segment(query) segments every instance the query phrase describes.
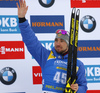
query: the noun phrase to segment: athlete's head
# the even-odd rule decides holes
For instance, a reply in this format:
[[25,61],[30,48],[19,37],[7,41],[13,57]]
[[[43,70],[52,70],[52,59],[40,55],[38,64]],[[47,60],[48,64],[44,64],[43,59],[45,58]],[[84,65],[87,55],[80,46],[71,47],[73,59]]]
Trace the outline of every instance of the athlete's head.
[[55,50],[59,53],[63,54],[68,51],[69,41],[69,32],[62,29],[60,29],[56,31],[56,35],[54,44],[55,48]]

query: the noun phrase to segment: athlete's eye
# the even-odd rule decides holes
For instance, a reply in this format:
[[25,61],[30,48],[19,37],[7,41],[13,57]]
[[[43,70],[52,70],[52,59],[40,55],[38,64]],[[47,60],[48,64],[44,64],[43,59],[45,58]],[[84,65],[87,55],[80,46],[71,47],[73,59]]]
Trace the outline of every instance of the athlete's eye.
[[59,41],[64,42],[64,40],[62,39]]

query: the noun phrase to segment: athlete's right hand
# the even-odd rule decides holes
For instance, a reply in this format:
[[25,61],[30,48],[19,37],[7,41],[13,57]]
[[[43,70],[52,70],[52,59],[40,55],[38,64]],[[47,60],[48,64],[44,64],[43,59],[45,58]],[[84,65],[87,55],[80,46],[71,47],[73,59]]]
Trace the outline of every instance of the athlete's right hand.
[[[25,17],[26,14],[28,9],[28,6],[26,6],[26,1],[25,0],[19,0],[19,5],[18,5],[18,3],[16,3],[17,4],[17,8],[18,8],[18,17],[21,18]],[[19,6],[20,5],[20,6]]]

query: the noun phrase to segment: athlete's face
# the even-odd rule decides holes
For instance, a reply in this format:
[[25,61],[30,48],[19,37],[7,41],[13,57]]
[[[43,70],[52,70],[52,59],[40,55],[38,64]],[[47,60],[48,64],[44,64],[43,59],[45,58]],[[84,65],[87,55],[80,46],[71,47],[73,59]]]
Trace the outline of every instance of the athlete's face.
[[55,40],[54,44],[56,52],[59,53],[63,54],[68,51],[68,47],[67,44],[63,39],[59,38],[55,38]]

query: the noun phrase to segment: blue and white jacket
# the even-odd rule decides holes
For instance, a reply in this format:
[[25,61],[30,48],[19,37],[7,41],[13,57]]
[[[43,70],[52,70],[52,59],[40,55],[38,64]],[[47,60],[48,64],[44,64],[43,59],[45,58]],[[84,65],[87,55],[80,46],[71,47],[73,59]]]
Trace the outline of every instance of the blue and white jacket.
[[[54,49],[53,47],[51,51],[46,49],[46,48],[42,46],[40,41],[39,41],[35,35],[35,34],[29,25],[28,21],[26,20],[25,22],[21,23],[19,23],[19,27],[21,32],[22,38],[24,42],[28,49],[28,50],[35,59],[39,64],[42,70],[42,83],[43,87],[42,90],[55,92],[59,93],[63,93],[64,89],[66,85],[67,68],[68,56],[68,55],[63,56],[55,51],[55,47]],[[86,93],[87,89],[87,83],[85,75],[85,69],[83,63],[81,61],[77,60],[77,78],[78,76],[76,83],[78,83],[79,87],[78,91],[76,92],[79,93]]]

